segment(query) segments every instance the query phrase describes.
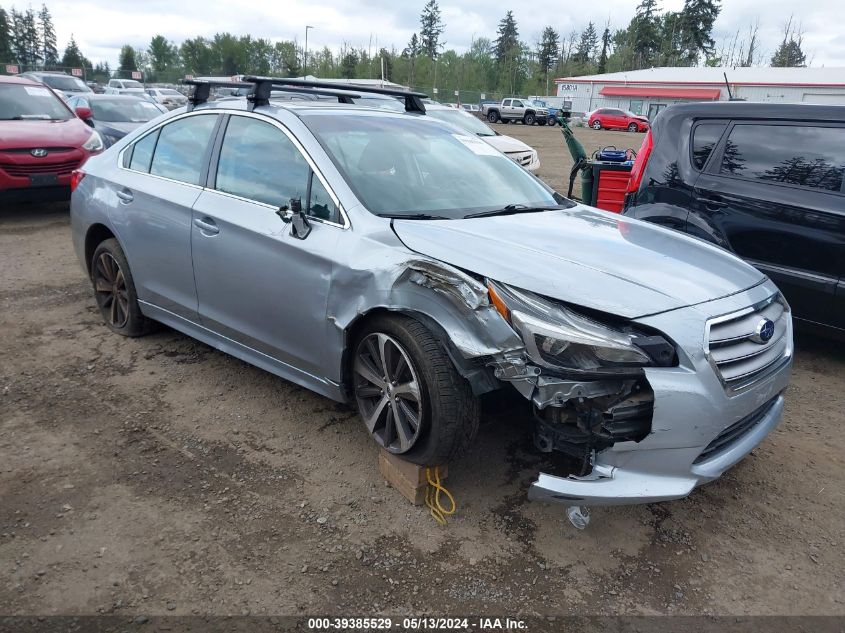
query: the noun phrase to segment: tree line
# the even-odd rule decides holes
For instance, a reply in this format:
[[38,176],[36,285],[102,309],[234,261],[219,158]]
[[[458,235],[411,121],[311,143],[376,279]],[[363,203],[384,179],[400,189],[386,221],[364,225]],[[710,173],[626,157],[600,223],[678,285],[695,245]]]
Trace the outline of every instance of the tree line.
[[[552,26],[545,27],[536,43],[525,42],[512,11],[504,13],[494,37],[476,37],[463,54],[445,46],[446,27],[437,0],[427,0],[421,12],[419,29],[402,49],[343,44],[338,51],[325,47],[305,53],[299,42],[225,33],[188,38],[178,44],[157,33],[146,47],[122,46],[116,70],[106,62],[91,65],[72,37],[60,58],[52,18],[46,4],[38,11],[0,8],[0,63],[16,63],[27,68],[85,68],[86,79],[107,80],[110,76],[129,77],[133,71],[142,71],[146,81],[175,82],[185,76],[252,74],[298,76],[306,73],[325,78],[380,78],[430,92],[437,87],[440,95],[451,95],[453,90],[511,94],[546,94],[555,90],[550,81],[555,77],[633,70],[658,66],[735,65],[749,66],[763,64],[755,25],[744,38],[736,37],[718,47],[711,34],[720,10],[719,0],[686,0],[680,11],[660,11],[657,0],[642,0],[625,28],[612,28],[610,22],[602,26],[591,21],[581,30],[563,34]],[[803,33],[790,19],[784,29],[783,41],[770,59],[772,66],[805,66],[806,57],[802,49]]]

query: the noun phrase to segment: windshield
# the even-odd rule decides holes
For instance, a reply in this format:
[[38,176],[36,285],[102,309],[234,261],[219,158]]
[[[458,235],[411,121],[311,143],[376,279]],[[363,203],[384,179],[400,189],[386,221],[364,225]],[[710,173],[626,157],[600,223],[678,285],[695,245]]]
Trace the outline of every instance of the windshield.
[[163,89],[159,90],[159,92],[164,95],[173,96],[183,96],[177,90],[171,89]]
[[459,110],[432,110],[427,110],[426,114],[431,117],[457,126],[473,134],[485,137],[496,136],[496,133],[484,123],[476,117]]
[[91,98],[90,102],[94,120],[105,122],[130,122],[141,123],[146,122],[160,115],[161,111],[153,104],[147,101],[132,99],[95,99]]
[[394,215],[398,217],[425,214],[454,219],[463,218],[470,214],[500,209],[510,205],[524,205],[528,207],[554,207],[558,204],[550,191],[535,178],[479,138],[419,117],[380,115],[371,111],[344,115],[326,111],[303,114],[302,118],[320,142],[357,196],[372,213]]
[[68,92],[91,92],[91,89],[80,80],[72,76],[58,75],[42,75],[37,78],[45,84],[56,90]]
[[54,94],[45,86],[12,84],[0,84],[0,120],[24,120],[28,119],[43,120],[69,120],[73,115]]
[[383,109],[396,112],[404,112],[405,108],[404,104],[394,97],[377,95],[362,95],[358,98],[354,98],[353,100],[356,104],[368,107]]
[[140,82],[132,80],[122,80],[122,85],[124,89],[138,89],[143,90],[143,86]]

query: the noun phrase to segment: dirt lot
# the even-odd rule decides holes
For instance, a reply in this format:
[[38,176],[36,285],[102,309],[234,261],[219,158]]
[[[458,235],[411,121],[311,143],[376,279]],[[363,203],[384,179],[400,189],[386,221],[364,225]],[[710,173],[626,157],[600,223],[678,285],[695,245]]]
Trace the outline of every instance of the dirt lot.
[[[719,480],[679,502],[594,510],[590,527],[581,533],[570,526],[561,507],[528,503],[524,492],[540,463],[530,450],[529,426],[520,414],[486,417],[476,450],[450,468],[449,486],[458,499],[459,512],[447,528],[438,527],[424,509],[411,507],[378,477],[375,448],[353,412],[167,329],[141,339],[122,339],[101,326],[87,281],[72,251],[66,206],[14,207],[0,210],[0,588],[0,612],[22,614],[411,614],[428,613],[567,614],[845,614],[844,500],[845,356],[842,345],[800,334],[794,375],[783,423],[751,456]],[[570,164],[558,129],[499,126],[540,149],[543,176],[559,189]],[[638,146],[642,135],[577,130],[589,152],[601,145]]]

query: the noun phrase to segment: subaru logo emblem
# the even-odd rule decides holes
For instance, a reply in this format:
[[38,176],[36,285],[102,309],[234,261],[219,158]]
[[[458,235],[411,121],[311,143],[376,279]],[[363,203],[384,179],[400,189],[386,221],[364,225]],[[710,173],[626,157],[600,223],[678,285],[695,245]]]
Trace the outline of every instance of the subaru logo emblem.
[[758,322],[753,335],[749,338],[753,341],[759,344],[766,344],[771,340],[775,332],[775,326],[774,322],[767,318],[763,318]]
[[46,149],[41,148],[37,148],[32,150],[31,151],[32,156],[37,157],[43,157],[47,156],[48,152]]

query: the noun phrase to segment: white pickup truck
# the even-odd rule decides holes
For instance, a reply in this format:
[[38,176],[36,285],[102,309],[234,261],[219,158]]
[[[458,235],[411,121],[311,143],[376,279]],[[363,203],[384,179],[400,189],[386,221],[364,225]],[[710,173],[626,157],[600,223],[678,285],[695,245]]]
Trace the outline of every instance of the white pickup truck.
[[502,100],[500,104],[482,104],[481,114],[491,123],[519,121],[527,125],[539,124],[546,125],[549,113],[547,108],[536,106],[526,99],[518,98],[507,98]]

